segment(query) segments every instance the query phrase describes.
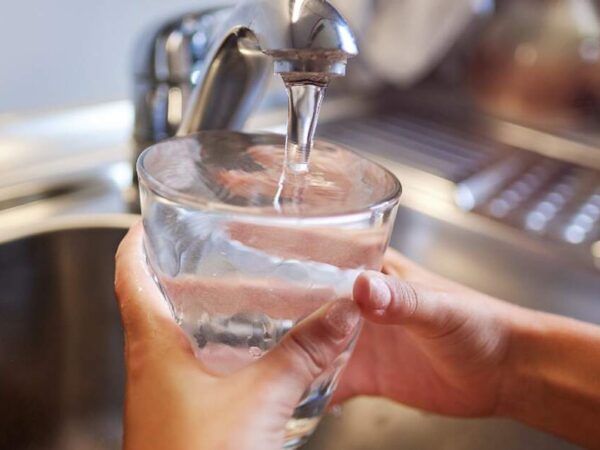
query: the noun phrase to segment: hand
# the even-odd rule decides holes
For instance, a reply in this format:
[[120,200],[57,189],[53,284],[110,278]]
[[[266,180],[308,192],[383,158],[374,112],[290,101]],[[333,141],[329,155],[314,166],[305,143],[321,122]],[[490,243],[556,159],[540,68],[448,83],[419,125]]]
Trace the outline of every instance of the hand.
[[568,318],[522,308],[492,298],[433,275],[391,251],[387,256],[384,270],[387,275],[375,272],[363,273],[354,285],[354,299],[367,321],[334,400],[341,401],[354,395],[379,395],[412,406],[441,414],[460,416],[485,416],[494,415],[512,418],[589,448],[600,448],[600,358],[600,327]]
[[355,395],[372,395],[383,396],[404,404],[441,414],[460,416],[483,416],[496,414],[501,398],[504,372],[512,326],[510,318],[521,308],[491,298],[431,274],[405,259],[396,252],[389,251],[383,268],[387,275],[375,272],[364,273],[357,279],[354,290],[354,299],[367,321],[334,399],[340,401]]
[[338,301],[325,306],[293,329],[276,348],[255,363],[229,376],[219,377],[208,372],[194,356],[189,342],[172,317],[167,305],[148,271],[142,242],[143,234],[141,225],[136,225],[124,239],[118,251],[115,285],[125,331],[125,359],[127,375],[124,428],[124,450],[183,449],[281,449],[284,441],[286,423],[306,389],[345,348],[359,321],[358,309],[349,301]]

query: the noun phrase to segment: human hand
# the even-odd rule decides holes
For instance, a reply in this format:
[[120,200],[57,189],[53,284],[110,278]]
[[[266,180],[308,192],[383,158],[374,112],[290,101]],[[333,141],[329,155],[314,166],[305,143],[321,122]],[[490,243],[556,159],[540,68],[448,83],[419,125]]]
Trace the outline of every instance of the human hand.
[[366,272],[357,279],[354,289],[354,299],[367,321],[364,326],[356,348],[336,392],[335,401],[339,402],[355,395],[370,395],[383,396],[404,404],[441,414],[460,416],[485,416],[495,414],[501,401],[505,363],[512,326],[511,317],[519,314],[520,307],[502,302],[429,273],[391,250],[386,257],[384,268],[385,275],[375,272]]
[[117,264],[115,285],[125,332],[125,358],[127,378],[124,425],[124,450],[182,449],[281,449],[284,442],[286,424],[304,392],[347,346],[359,321],[359,312],[352,302],[344,300],[328,304],[292,329],[274,349],[253,364],[228,376],[214,376],[194,356],[190,343],[172,317],[168,307],[150,274],[143,249],[143,227],[139,224],[133,227],[122,243],[116,257]]

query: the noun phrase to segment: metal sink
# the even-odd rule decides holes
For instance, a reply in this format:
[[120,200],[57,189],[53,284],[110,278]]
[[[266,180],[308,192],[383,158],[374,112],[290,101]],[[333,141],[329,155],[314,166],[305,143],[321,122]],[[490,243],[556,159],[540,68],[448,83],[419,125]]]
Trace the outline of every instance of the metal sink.
[[107,221],[69,219],[25,232],[27,236],[2,243],[0,247],[0,406],[0,449],[64,449],[99,450],[121,448],[121,408],[123,397],[122,331],[113,292],[114,254],[131,218],[124,216]]
[[[64,217],[20,231],[20,235],[0,240],[0,406],[0,449],[106,450],[120,448],[123,390],[122,331],[113,293],[114,253],[128,226],[137,217],[129,215]],[[477,240],[471,232],[404,208],[399,215],[393,244],[430,268],[458,280],[519,303],[582,318],[600,323],[600,310],[597,306],[600,278],[592,272],[565,271],[555,261],[525,250],[520,251],[488,238]],[[342,415],[327,417],[306,449],[455,449],[519,449],[523,448],[566,449],[573,447],[557,439],[505,420],[466,420],[442,418],[424,414],[380,400],[358,399],[345,406]]]

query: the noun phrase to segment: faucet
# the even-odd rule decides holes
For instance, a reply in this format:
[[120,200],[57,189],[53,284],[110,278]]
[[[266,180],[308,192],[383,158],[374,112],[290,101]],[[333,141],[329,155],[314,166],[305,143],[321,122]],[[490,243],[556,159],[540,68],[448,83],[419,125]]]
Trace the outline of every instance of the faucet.
[[[135,106],[134,159],[148,146],[158,141],[175,135],[184,136],[201,130],[218,129],[240,130],[263,94],[273,71],[281,75],[286,82],[326,85],[331,78],[345,75],[347,59],[358,54],[356,40],[348,24],[333,6],[325,0],[243,0],[238,6],[205,10],[197,13],[190,13],[165,23],[144,35],[136,50],[134,102]],[[137,189],[137,176],[134,169],[132,188],[125,193],[130,209],[135,212],[140,210]]]
[[327,84],[330,77],[344,76],[347,59],[357,54],[357,45],[350,27],[332,5],[324,0],[249,0],[241,3],[222,24],[214,41],[177,135],[185,135],[203,129],[238,129],[242,127],[268,82],[271,67],[287,81]]
[[355,37],[346,21],[331,4],[324,0],[245,0],[235,7],[214,9],[186,15],[164,24],[145,38],[137,52],[135,97],[136,121],[135,139],[139,150],[152,143],[176,134],[183,135],[206,129],[241,129],[263,94],[272,72],[281,74],[285,81],[326,85],[330,78],[344,75],[347,59],[358,53]]

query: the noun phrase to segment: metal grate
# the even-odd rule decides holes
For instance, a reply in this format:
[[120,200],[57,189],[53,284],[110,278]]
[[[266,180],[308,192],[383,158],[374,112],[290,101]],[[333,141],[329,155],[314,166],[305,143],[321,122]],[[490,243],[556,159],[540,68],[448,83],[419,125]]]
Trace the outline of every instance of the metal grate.
[[592,242],[600,238],[600,171],[582,167],[513,148],[490,139],[439,121],[396,113],[387,113],[369,117],[350,119],[323,125],[319,131],[320,136],[366,152],[371,152],[447,179],[456,184],[456,197],[458,206],[536,235],[575,244]]
[[427,121],[398,114],[383,114],[372,117],[352,119],[323,125],[319,131],[320,136],[330,139],[360,150],[368,152],[372,149],[376,153],[456,182],[468,177],[507,154],[507,148],[501,145],[485,139],[477,139],[440,125],[433,126]]
[[536,234],[543,235],[556,240],[564,241],[574,244],[580,244],[600,239],[600,174],[596,171],[547,159],[540,162],[521,174],[511,183],[498,192],[477,211],[483,214],[497,219]]

